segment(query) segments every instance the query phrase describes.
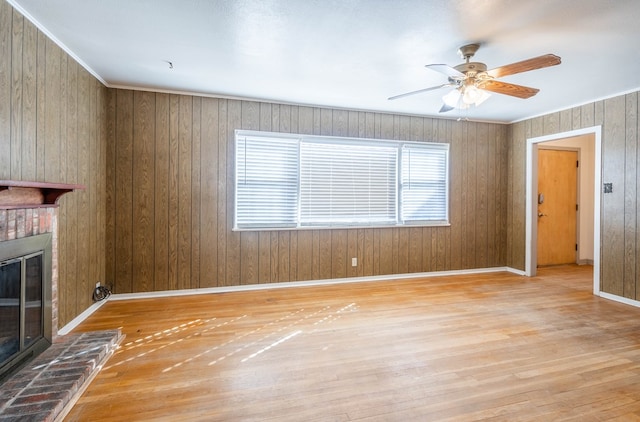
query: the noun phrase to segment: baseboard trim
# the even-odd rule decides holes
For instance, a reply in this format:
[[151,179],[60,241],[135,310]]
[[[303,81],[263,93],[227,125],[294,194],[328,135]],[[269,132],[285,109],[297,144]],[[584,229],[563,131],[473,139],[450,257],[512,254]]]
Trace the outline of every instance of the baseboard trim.
[[599,297],[617,302],[636,307],[640,307],[640,301],[635,300],[619,296],[604,292],[599,292],[598,295]]
[[526,272],[524,270],[520,270],[513,268],[509,267],[505,267],[505,271],[512,273],[517,275],[526,276]]
[[283,288],[318,286],[350,283],[371,282],[377,282],[404,279],[457,275],[487,273],[509,271],[524,276],[524,272],[506,267],[494,267],[492,268],[428,272],[416,273],[344,278],[302,281],[256,284],[191,289],[117,294],[113,294],[107,299],[112,301],[124,300],[178,296],[200,294],[223,293],[274,289]]
[[81,323],[90,316],[102,306],[107,300],[101,300],[103,301],[96,302],[67,324],[65,326],[58,330],[58,335],[64,335],[68,334]]
[[443,276],[476,274],[498,272],[510,272],[524,277],[526,272],[509,267],[492,267],[475,269],[428,272],[359,277],[287,282],[216,287],[148,292],[113,294],[106,299],[95,303],[58,331],[58,335],[64,335],[69,333],[101,307],[106,301],[117,301],[180,296],[203,294],[210,294],[249,291],[283,288],[317,286],[364,282],[378,282],[403,279],[436,277]]
[[593,259],[583,259],[581,260],[576,261],[577,265],[594,265],[594,263]]

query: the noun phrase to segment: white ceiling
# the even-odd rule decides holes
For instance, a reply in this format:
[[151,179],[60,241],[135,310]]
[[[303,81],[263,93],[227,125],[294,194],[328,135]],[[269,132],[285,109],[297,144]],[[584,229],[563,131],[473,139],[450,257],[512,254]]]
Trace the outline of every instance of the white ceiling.
[[[502,122],[511,122],[640,89],[640,0],[209,0],[7,0],[108,86],[353,109]],[[492,68],[548,53],[562,57],[561,65],[504,77],[502,81],[539,88],[541,92],[527,100],[496,94],[476,109],[438,114],[446,88],[389,102],[387,97],[447,82],[446,77],[423,66],[430,63],[460,64],[464,61],[456,54],[459,46],[472,42],[483,43],[474,59]]]

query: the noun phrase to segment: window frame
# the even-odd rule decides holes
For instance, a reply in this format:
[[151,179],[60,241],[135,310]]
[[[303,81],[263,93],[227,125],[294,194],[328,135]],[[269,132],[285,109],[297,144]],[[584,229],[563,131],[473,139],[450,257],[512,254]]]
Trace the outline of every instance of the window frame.
[[[442,142],[412,141],[335,136],[312,135],[237,129],[234,132],[233,157],[233,202],[232,231],[280,231],[303,230],[327,230],[381,228],[416,227],[433,227],[450,226],[450,160],[450,144]],[[300,167],[301,159],[301,144],[304,140],[315,143],[320,142],[346,144],[365,144],[392,145],[397,148],[397,157],[395,177],[395,207],[396,221],[391,223],[315,225],[302,225],[300,219],[300,207],[301,171]],[[238,142],[241,137],[273,138],[290,140],[296,140],[298,144],[298,155],[297,160],[298,168],[297,193],[297,213],[298,217],[295,226],[256,226],[238,227],[238,181],[240,173],[237,164],[237,155]],[[431,147],[445,152],[444,167],[444,218],[440,220],[415,220],[403,221],[402,202],[402,164],[403,147],[412,145],[423,147]]]

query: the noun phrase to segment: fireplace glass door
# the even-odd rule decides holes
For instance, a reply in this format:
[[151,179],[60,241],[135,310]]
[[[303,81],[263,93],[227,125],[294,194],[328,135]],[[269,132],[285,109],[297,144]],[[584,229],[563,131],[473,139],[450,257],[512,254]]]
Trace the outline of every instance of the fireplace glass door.
[[48,347],[51,343],[52,308],[51,301],[51,233],[0,242],[0,385],[9,376]]
[[42,252],[32,254],[0,263],[0,363],[5,361],[22,350],[26,349],[43,336],[43,285]]
[[24,321],[23,348],[27,348],[43,336],[43,297],[42,293],[43,285],[42,278],[43,274],[42,265],[42,252],[31,256],[25,257],[24,262],[25,267],[24,288]]
[[15,259],[13,260],[0,263],[0,362],[4,362],[20,351],[20,303],[21,281],[21,259]]

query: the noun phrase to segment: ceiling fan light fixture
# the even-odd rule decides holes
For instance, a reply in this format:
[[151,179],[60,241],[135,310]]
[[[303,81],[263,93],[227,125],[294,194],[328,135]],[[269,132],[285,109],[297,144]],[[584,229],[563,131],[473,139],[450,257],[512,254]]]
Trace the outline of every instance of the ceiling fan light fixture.
[[487,91],[481,89],[477,89],[478,93],[479,93],[474,104],[476,105],[474,106],[479,106],[491,96]]
[[461,89],[463,89],[462,100],[465,104],[470,105],[475,104],[476,102],[479,98],[481,94],[479,90],[473,85],[466,85]]
[[462,95],[459,89],[454,89],[447,94],[442,97],[443,102],[448,106],[454,108],[458,107],[460,99]]
[[444,96],[442,97],[444,104],[452,108],[455,108],[463,110],[468,108],[471,106],[478,106],[488,99],[491,95],[486,91],[478,88],[473,85],[464,85],[453,90]]
[[469,84],[462,87],[463,93],[462,100],[465,104],[478,106],[488,99],[491,95],[486,91],[477,87],[473,84]]

